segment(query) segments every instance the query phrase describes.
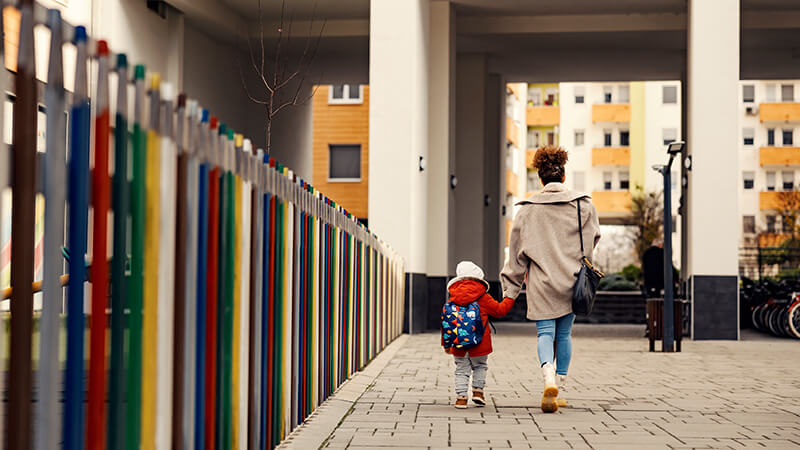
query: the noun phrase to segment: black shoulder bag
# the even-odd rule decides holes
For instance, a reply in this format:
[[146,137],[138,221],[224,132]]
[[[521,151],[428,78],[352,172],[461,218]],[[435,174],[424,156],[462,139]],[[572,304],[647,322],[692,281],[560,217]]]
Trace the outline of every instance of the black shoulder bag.
[[591,313],[595,300],[597,287],[601,278],[605,275],[596,269],[585,255],[582,231],[582,221],[580,203],[578,198],[577,204],[579,232],[581,253],[581,268],[575,275],[577,279],[573,287],[572,308],[574,314],[587,316]]

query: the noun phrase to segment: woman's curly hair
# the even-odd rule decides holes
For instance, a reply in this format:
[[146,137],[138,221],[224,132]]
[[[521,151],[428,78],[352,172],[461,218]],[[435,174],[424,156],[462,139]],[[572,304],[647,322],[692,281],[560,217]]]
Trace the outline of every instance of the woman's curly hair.
[[548,145],[538,149],[535,154],[533,162],[534,167],[538,170],[539,175],[544,184],[552,182],[562,182],[565,174],[564,166],[568,160],[568,155],[566,150],[559,146]]

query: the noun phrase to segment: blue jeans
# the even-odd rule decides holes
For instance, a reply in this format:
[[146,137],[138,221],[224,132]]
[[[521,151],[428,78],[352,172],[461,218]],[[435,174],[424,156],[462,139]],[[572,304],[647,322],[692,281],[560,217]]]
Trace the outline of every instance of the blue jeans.
[[[538,340],[538,355],[541,366],[547,363],[554,363],[554,357],[555,355],[556,373],[562,375],[566,375],[570,362],[572,350],[571,331],[575,316],[572,312],[566,315],[556,319],[540,320],[536,321]],[[554,356],[554,340],[556,343],[556,350]]]

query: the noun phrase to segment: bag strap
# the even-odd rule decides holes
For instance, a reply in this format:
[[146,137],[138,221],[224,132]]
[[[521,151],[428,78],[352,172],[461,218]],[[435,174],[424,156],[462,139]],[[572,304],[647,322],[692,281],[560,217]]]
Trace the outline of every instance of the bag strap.
[[585,256],[583,239],[582,232],[582,222],[581,213],[580,202],[580,198],[576,200],[577,204],[578,220],[579,232],[580,244],[581,256],[583,257]]

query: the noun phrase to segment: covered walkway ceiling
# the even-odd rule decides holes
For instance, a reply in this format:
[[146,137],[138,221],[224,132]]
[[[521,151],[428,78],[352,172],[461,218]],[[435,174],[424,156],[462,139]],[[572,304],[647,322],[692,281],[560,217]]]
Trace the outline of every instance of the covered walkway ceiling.
[[[501,74],[509,81],[580,81],[680,79],[683,71],[686,37],[687,2],[683,0],[534,0],[452,0],[456,17],[457,53],[486,53],[490,72]],[[742,0],[741,79],[797,78],[800,74],[800,2],[793,0]],[[286,0],[287,14],[294,18],[293,35],[298,38],[308,33],[311,16],[326,20],[324,38],[320,48],[320,59],[336,74],[335,61],[340,60],[359,67],[364,72],[358,81],[368,80],[369,40],[369,0]],[[188,19],[210,32],[230,41],[241,40],[249,29],[251,35],[257,30],[258,0],[169,0],[175,7],[184,11]],[[263,0],[262,5],[267,30],[276,30],[281,8],[281,0]]]

